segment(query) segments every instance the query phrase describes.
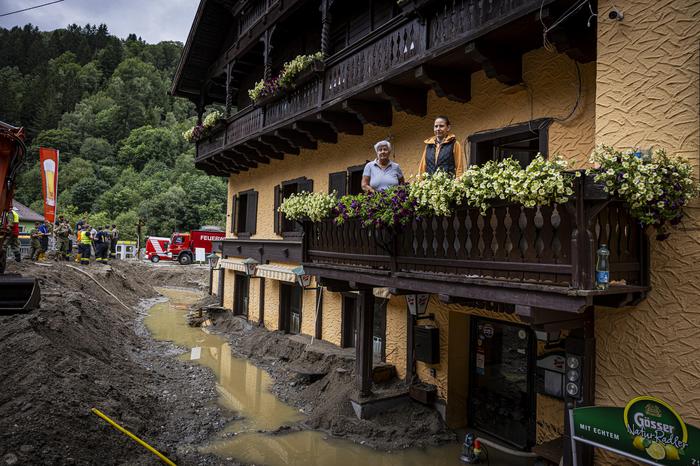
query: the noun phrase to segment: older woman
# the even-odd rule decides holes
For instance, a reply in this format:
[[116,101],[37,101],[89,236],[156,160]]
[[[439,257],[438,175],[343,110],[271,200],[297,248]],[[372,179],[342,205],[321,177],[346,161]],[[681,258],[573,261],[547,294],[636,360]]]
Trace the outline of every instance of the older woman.
[[392,147],[389,141],[383,140],[376,143],[374,147],[377,157],[375,161],[368,162],[364,168],[361,186],[363,190],[368,193],[385,190],[390,187],[405,183],[404,176],[399,165],[389,159],[392,151]]

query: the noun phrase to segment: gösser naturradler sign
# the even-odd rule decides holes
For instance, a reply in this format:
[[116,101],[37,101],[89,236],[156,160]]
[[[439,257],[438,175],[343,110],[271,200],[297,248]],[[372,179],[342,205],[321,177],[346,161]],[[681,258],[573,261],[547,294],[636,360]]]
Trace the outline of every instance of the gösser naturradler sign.
[[611,407],[581,407],[573,410],[573,424],[574,440],[590,444],[650,464],[657,464],[681,466],[700,466],[700,429],[685,424],[680,416],[670,405],[659,399],[647,396],[633,398],[625,408]]

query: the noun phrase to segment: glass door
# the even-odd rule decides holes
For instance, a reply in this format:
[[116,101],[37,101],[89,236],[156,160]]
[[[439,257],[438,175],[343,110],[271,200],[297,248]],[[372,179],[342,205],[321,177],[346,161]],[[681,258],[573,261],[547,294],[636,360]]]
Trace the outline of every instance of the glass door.
[[470,371],[469,422],[471,426],[520,448],[526,448],[534,442],[535,422],[534,366],[535,341],[529,328],[524,326],[481,318],[472,318],[470,350]]
[[239,315],[248,316],[250,279],[246,276],[239,274],[235,274],[234,291],[234,315]]

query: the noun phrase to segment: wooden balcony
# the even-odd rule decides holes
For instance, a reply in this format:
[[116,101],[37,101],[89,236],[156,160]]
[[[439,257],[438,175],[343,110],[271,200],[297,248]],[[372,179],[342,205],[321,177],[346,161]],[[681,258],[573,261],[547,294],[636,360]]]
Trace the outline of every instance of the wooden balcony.
[[[391,288],[416,292],[439,294],[446,301],[504,303],[523,317],[532,317],[533,308],[579,313],[591,305],[622,306],[641,300],[649,288],[648,240],[638,223],[630,217],[622,203],[591,192],[586,197],[583,182],[578,182],[576,199],[565,204],[532,208],[509,204],[494,205],[483,217],[476,209],[459,209],[450,217],[423,218],[393,233],[362,227],[356,219],[339,226],[331,220],[318,223],[306,222],[304,228],[303,264],[308,273],[320,276],[331,287],[340,283]],[[594,273],[597,250],[600,244],[607,244],[610,251],[610,287],[606,290],[596,290]]]
[[[420,11],[406,7],[406,13],[396,17],[380,29],[328,59],[322,71],[290,92],[279,95],[261,104],[243,109],[228,119],[225,126],[197,145],[196,165],[211,174],[223,176],[254,168],[270,159],[298,153],[300,148],[315,148],[317,141],[335,142],[339,133],[362,134],[364,123],[391,127],[393,110],[424,116],[427,111],[427,92],[432,89],[441,96],[462,102],[470,100],[470,74],[482,68],[489,77],[510,85],[521,81],[521,55],[542,45],[540,8],[545,16],[566,8],[572,0],[495,0],[484,1],[458,0],[453,2],[415,2]],[[563,33],[550,38],[558,48],[582,60],[595,58],[595,36],[590,41],[590,32],[580,32],[572,25]]]

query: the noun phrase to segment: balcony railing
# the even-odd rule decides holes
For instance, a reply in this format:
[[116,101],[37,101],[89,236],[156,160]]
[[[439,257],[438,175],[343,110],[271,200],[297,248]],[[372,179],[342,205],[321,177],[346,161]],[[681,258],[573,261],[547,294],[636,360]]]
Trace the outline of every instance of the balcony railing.
[[[642,292],[648,288],[648,245],[647,238],[638,222],[631,217],[621,200],[586,198],[581,183],[578,196],[566,204],[531,208],[510,204],[493,205],[483,217],[476,208],[459,209],[450,217],[430,217],[415,221],[394,233],[362,227],[357,219],[352,219],[339,226],[331,220],[315,223],[307,222],[304,226],[303,263],[317,274],[333,278],[339,277],[334,271],[344,271],[344,277],[360,283],[379,283],[376,277],[381,276],[381,286],[391,286],[392,278],[426,279],[455,283],[466,283],[541,290],[570,295],[625,294],[636,291]],[[602,243],[610,249],[610,288],[604,291],[596,290],[594,270],[597,250]]]
[[[226,128],[221,130],[225,137],[214,136],[199,143],[198,161],[213,154],[289,124],[296,120],[336,105],[344,99],[354,96],[431,60],[442,53],[473,40],[485,33],[538,9],[542,5],[542,0],[491,0],[479,2],[461,0],[451,2],[431,13],[427,21],[420,18],[398,17],[381,30],[381,34],[372,35],[327,60],[325,70],[319,73],[318,77],[295,90],[263,105],[243,109],[228,120]],[[250,10],[251,18],[256,16],[258,9]],[[266,6],[271,0],[259,3]]]
[[286,262],[297,263],[301,262],[301,246],[302,244],[300,240],[257,240],[228,238],[223,240],[215,242],[213,246],[214,250],[222,253],[224,257],[252,258],[263,264],[270,262]]

